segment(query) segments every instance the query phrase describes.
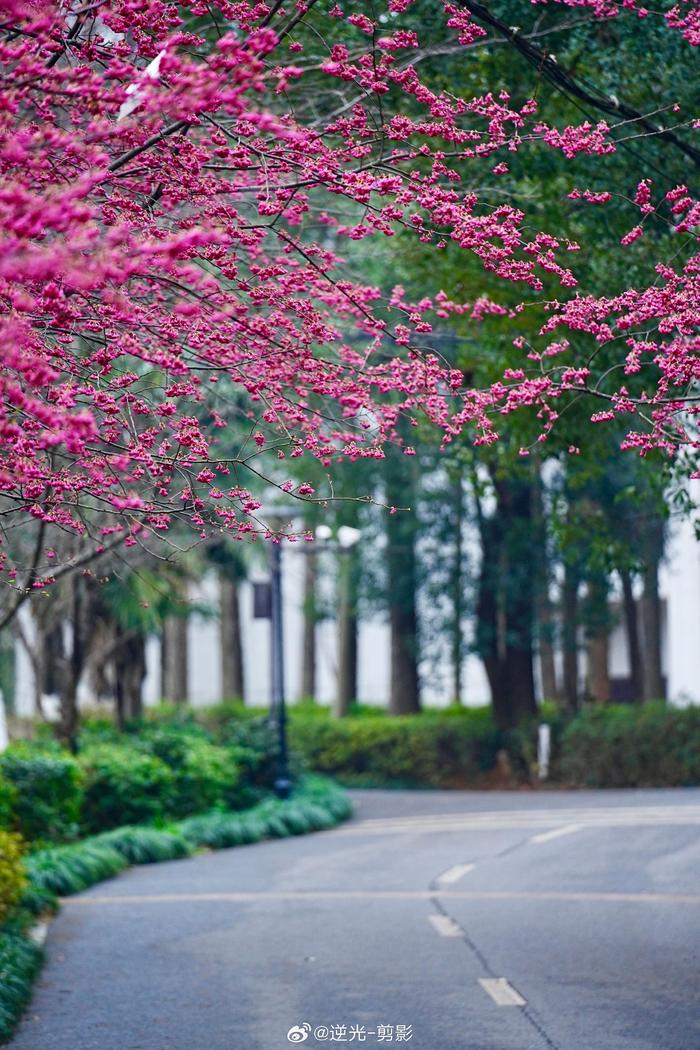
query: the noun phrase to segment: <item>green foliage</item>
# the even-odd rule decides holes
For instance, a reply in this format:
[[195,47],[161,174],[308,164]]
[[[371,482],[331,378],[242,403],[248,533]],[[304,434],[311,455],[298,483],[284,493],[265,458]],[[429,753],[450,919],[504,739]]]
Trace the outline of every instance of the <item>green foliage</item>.
[[399,718],[367,715],[357,719],[334,720],[317,718],[292,718],[289,729],[292,746],[302,755],[312,770],[337,775],[344,783],[369,786],[389,784],[410,786],[457,787],[473,784],[485,772],[493,767],[497,751],[502,744],[501,736],[492,721],[489,710],[485,709],[461,709],[458,714],[429,713]]
[[241,773],[232,750],[217,746],[207,740],[203,730],[196,727],[162,726],[139,736],[139,745],[152,755],[163,761],[173,772],[173,785],[170,815],[177,817],[184,817],[216,807],[237,808]]
[[14,811],[17,799],[17,790],[11,783],[0,776],[0,828],[9,828],[12,826]]
[[131,865],[154,863],[179,859],[190,855],[193,850],[191,845],[179,831],[158,829],[146,827],[128,826],[104,833],[92,841],[107,846],[117,851]]
[[234,808],[257,801],[261,793],[272,788],[276,775],[277,749],[277,740],[275,727],[271,725],[267,717],[255,716],[238,717],[238,710],[234,707],[233,717],[228,713],[231,709],[228,705],[222,706],[217,717],[221,719],[218,724],[217,738],[231,748],[236,761],[241,768],[241,783],[247,785],[249,789],[247,793]]
[[23,743],[13,745],[0,755],[0,775],[17,790],[13,806],[13,824],[27,841],[59,841],[74,838],[77,833],[83,796],[83,778],[79,763],[68,753],[55,749],[43,748]]
[[26,878],[22,862],[24,847],[21,837],[10,832],[0,830],[0,924],[4,921],[11,909],[18,901],[22,895],[26,882]]
[[31,993],[32,982],[41,962],[42,953],[39,947],[19,933],[7,931],[0,931],[0,1042],[7,1040],[11,1035],[22,1010],[28,1001]]
[[32,918],[56,912],[58,908],[58,899],[56,894],[47,888],[28,881],[18,905],[18,910],[27,918]]
[[62,896],[78,893],[95,883],[114,876],[128,866],[128,861],[116,848],[93,839],[69,846],[61,846],[38,851],[25,859],[25,866],[31,885],[38,889]]
[[329,828],[351,815],[351,804],[346,794],[325,778],[308,777],[303,779],[289,800],[268,799],[243,813],[213,813],[193,817],[179,825],[182,834],[194,844],[214,849],[225,848],[259,841],[268,838],[286,837]]
[[151,822],[172,814],[175,803],[175,777],[171,769],[160,759],[130,746],[105,744],[93,748],[80,755],[85,771],[85,796],[83,810],[83,824],[88,831],[97,832],[126,824]]
[[561,777],[567,781],[589,787],[655,787],[696,785],[700,783],[700,707],[672,708],[659,702],[638,707],[625,705],[589,708],[575,718],[563,731],[559,764]]

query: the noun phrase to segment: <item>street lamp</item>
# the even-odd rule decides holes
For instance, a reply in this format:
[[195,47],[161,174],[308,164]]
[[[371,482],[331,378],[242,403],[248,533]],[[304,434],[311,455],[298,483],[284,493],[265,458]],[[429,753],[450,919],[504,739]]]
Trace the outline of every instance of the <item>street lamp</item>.
[[[282,573],[282,546],[280,540],[271,540],[269,548],[272,706],[277,732],[277,773],[274,785],[275,792],[280,799],[289,798],[292,787],[289,771],[287,736],[287,719],[284,676],[284,641]],[[315,531],[316,550],[337,550],[342,553],[349,552],[361,539],[361,530],[348,526],[342,526],[338,529],[336,543],[332,542],[333,531],[328,525],[319,525]],[[271,507],[260,513],[270,519],[270,528],[280,529],[297,513],[296,508]],[[349,634],[348,625],[350,610],[349,582],[344,579],[342,584],[341,605],[339,612],[339,626],[341,633],[341,640]],[[311,552],[302,548],[306,554]]]
[[279,798],[284,799],[289,797],[292,786],[289,775],[286,727],[286,708],[284,682],[284,656],[283,605],[281,559],[281,543],[273,540],[270,544],[269,558],[271,587],[271,603],[270,607],[271,637],[272,702],[275,713],[278,740],[277,773],[273,789]]
[[[277,733],[277,772],[273,787],[276,794],[280,799],[287,799],[291,793],[292,783],[289,774],[286,722],[287,722],[284,679],[284,641],[283,618],[282,565],[282,548],[280,539],[272,539],[269,545],[270,595],[270,621],[272,706]],[[268,518],[270,531],[280,530],[297,512],[296,508],[270,507],[260,511],[261,515]]]

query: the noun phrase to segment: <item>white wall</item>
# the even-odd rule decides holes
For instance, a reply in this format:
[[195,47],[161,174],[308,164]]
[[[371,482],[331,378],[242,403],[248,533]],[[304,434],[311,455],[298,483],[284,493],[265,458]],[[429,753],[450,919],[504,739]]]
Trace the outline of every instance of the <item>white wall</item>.
[[[696,542],[693,524],[685,520],[673,525],[668,555],[661,577],[661,589],[665,602],[667,622],[663,654],[669,697],[675,703],[700,703],[700,543]],[[211,610],[211,615],[192,615],[188,628],[189,654],[189,697],[195,705],[213,704],[221,699],[217,580],[214,576],[205,577],[192,592],[193,601]],[[300,696],[304,557],[296,545],[285,545],[282,552],[285,644],[285,693],[292,702]],[[252,583],[246,581],[240,588],[247,703],[253,706],[268,705],[270,696],[270,621],[253,619]],[[389,630],[387,622],[377,618],[361,622],[359,640],[359,699],[366,703],[386,705],[389,692]],[[318,681],[317,699],[323,703],[332,703],[336,688],[337,656],[335,621],[322,621],[317,627]],[[444,651],[431,652],[421,668],[425,704],[442,707],[451,701],[448,653]],[[462,702],[476,706],[489,702],[488,684],[482,663],[472,654],[464,662]],[[31,664],[22,645],[16,645],[16,710],[23,715],[34,714],[34,688]],[[156,703],[161,695],[159,642],[152,637],[147,644],[147,674],[143,696],[148,704]],[[611,675],[624,678],[629,670],[623,626],[617,625],[611,636]],[[31,636],[33,624],[26,606],[20,614],[24,630]],[[322,584],[329,589],[329,608],[334,606],[332,578]],[[693,494],[700,503],[700,482],[693,482]],[[256,568],[252,578],[265,579],[264,569]],[[46,698],[47,710],[55,709],[55,698]]]

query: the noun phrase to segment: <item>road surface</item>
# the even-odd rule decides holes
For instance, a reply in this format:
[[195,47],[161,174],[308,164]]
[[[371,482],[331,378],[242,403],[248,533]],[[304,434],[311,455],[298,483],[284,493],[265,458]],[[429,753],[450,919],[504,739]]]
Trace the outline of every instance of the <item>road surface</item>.
[[297,839],[269,842],[133,870],[67,901],[48,935],[46,965],[29,1012],[11,1047],[18,1050],[278,1050],[298,1042],[310,1048],[364,1043],[366,1047],[399,1046],[425,1050],[694,1050],[700,1048],[700,790],[571,793],[355,792],[356,817],[338,829]]

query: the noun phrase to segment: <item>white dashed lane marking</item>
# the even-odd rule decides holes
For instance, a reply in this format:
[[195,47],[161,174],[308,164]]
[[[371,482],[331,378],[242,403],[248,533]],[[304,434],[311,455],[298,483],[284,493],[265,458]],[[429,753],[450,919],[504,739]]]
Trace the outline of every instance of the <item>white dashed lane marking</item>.
[[475,866],[473,863],[456,865],[448,869],[439,876],[437,880],[440,884],[450,884],[454,883],[473,870]]
[[486,831],[530,829],[534,832],[541,828],[543,833],[561,828],[563,821],[597,829],[624,827],[675,827],[700,825],[700,805],[678,805],[627,807],[622,806],[572,807],[537,809],[474,811],[468,813],[438,814],[404,817],[357,819],[333,831],[333,836],[444,833],[470,831]]
[[534,836],[529,840],[531,843],[538,844],[545,843],[554,839],[580,831],[584,825],[578,824],[570,824]]
[[481,986],[498,1006],[512,1006],[521,1007],[526,1005],[526,1001],[509,983],[506,978],[483,978],[478,980]]
[[455,921],[446,915],[439,914],[428,916],[428,920],[441,937],[458,937],[462,935],[462,930]]

